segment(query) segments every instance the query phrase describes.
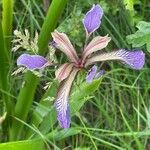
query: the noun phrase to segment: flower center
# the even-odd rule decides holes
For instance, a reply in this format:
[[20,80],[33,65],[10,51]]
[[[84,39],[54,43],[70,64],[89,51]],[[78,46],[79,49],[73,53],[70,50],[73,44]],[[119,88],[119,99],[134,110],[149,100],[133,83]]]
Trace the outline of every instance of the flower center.
[[74,64],[75,67],[80,69],[81,68],[85,67],[84,66],[84,61],[83,63],[82,59],[79,59],[77,63]]

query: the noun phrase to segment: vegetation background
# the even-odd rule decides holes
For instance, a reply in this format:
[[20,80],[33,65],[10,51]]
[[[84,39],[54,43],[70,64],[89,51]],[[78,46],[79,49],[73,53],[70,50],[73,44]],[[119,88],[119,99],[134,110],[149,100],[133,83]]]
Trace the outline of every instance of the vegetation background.
[[[80,103],[77,98],[72,99],[77,102],[73,109],[77,110],[72,118],[72,125],[70,129],[65,131],[59,128],[56,123],[53,127],[48,118],[49,117],[53,116],[53,112],[47,115],[50,108],[43,102],[45,104],[38,104],[38,102],[44,92],[43,88],[46,82],[50,82],[53,81],[54,75],[51,69],[46,70],[46,75],[41,80],[36,91],[35,99],[27,121],[18,120],[25,125],[24,131],[22,137],[18,140],[30,140],[31,144],[27,142],[33,150],[35,145],[40,145],[40,142],[34,137],[40,137],[46,144],[46,149],[61,149],[68,150],[72,149],[79,150],[116,150],[150,150],[150,70],[150,55],[144,43],[142,47],[138,47],[144,51],[146,56],[146,62],[144,67],[141,71],[136,71],[115,62],[104,63],[99,65],[100,66],[107,71],[103,78],[98,90],[89,96],[84,97],[84,104],[80,110],[77,108]],[[93,36],[98,35],[104,35],[109,34],[113,39],[105,51],[109,51],[120,48],[131,49],[135,49],[136,47],[132,47],[130,40],[127,40],[127,36],[133,34],[138,30],[136,26],[140,21],[144,21],[150,24],[150,0],[93,0],[72,0],[67,2],[63,13],[59,19],[57,25],[58,30],[67,34],[75,45],[78,52],[84,40],[84,29],[82,23],[83,16],[92,5],[98,3],[104,10],[104,15],[101,26]],[[13,26],[13,30],[17,29],[18,30],[24,32],[25,28],[29,30],[30,36],[34,38],[35,31],[40,32],[44,20],[47,12],[48,6],[51,2],[50,0],[16,0],[14,3]],[[20,74],[12,78],[11,82],[13,83],[12,92],[15,98],[17,97],[24,74]],[[14,61],[11,66],[12,70],[16,67],[15,64],[16,59],[23,51],[19,51],[12,55]],[[38,105],[37,113],[33,122],[30,121],[30,116],[35,108]],[[56,51],[56,55],[59,62],[63,61],[65,58]],[[5,137],[1,134],[0,138],[2,142],[7,141]],[[39,123],[37,128],[33,123],[38,118]],[[56,88],[53,87],[50,92],[54,95]],[[22,142],[23,147],[27,148],[26,142]],[[8,149],[7,145],[2,145],[3,149]],[[3,107],[3,103],[0,99],[0,107]],[[150,40],[150,26],[148,34]],[[80,81],[77,81],[77,88]],[[2,3],[2,0],[0,0],[0,7]],[[51,104],[52,99],[48,100]],[[16,143],[17,148],[18,143]]]

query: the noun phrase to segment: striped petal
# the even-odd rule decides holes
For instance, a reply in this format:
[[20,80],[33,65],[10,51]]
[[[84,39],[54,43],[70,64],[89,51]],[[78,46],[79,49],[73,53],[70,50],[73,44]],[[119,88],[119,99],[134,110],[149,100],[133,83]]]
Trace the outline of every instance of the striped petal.
[[91,69],[86,77],[86,81],[87,83],[91,83],[93,80],[97,71],[97,66],[95,64]]
[[41,56],[37,55],[22,54],[17,60],[17,65],[19,66],[23,66],[30,70],[40,69],[45,67],[51,64],[50,63],[48,60]]
[[66,54],[69,59],[71,62],[76,62],[77,64],[78,58],[77,54],[74,48],[66,34],[62,33],[59,32],[55,30],[52,34],[53,40],[56,44],[56,47]]
[[97,5],[94,4],[92,8],[87,12],[83,20],[83,24],[85,28],[87,36],[88,36],[100,27],[101,21],[101,19],[103,15],[103,11],[101,7],[99,7],[101,6],[97,4]]
[[57,94],[56,100],[54,105],[55,105],[57,112],[57,118],[59,123],[62,128],[69,128],[70,126],[70,114],[68,101],[70,92],[72,85],[73,82],[78,71],[78,69],[74,68],[70,75],[66,80],[62,81]]
[[132,68],[137,70],[142,69],[143,65],[144,67],[145,59],[145,53],[144,55],[143,51],[139,50],[135,51],[129,51],[122,49],[121,50],[115,51],[113,52],[100,54],[96,56],[90,57],[92,58],[87,59],[87,61],[85,65],[86,66],[87,66],[96,62],[102,61],[113,60],[119,60],[128,65]]
[[88,56],[94,52],[95,52],[104,48],[107,46],[111,39],[111,38],[107,36],[101,37],[102,36],[98,36],[94,38],[85,48],[83,52],[83,59],[85,60],[87,56]]
[[66,63],[62,65],[58,68],[58,71],[57,69],[55,73],[56,79],[58,79],[60,81],[61,81],[65,79],[69,76],[71,71],[72,71],[73,65],[72,63]]

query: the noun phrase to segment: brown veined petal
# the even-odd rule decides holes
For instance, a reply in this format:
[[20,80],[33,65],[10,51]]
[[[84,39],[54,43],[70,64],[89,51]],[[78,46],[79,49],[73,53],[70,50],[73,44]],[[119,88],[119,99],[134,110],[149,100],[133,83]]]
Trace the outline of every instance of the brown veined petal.
[[98,62],[110,60],[119,60],[128,65],[132,68],[137,70],[142,69],[143,65],[144,67],[145,59],[145,54],[140,50],[136,50],[128,51],[124,49],[121,49],[116,51],[105,53],[99,54],[99,55],[91,57],[92,58],[87,59],[85,66],[87,66],[96,62]]
[[73,66],[73,64],[71,63],[66,63],[62,65],[56,70],[55,75],[57,80],[58,79],[60,81],[61,81],[67,78],[72,70]]
[[56,98],[55,104],[54,104],[56,108],[57,112],[57,118],[59,123],[62,128],[69,128],[70,126],[70,116],[69,105],[68,101],[70,92],[72,85],[73,82],[77,73],[79,70],[75,68],[74,67],[69,77],[65,80],[60,83],[60,88],[59,86],[58,92]]
[[77,53],[76,52],[74,48],[66,34],[58,32],[56,29],[52,34],[53,40],[56,44],[56,47],[66,54],[70,61],[73,62],[77,63],[78,59]]
[[83,52],[83,60],[87,59],[85,58],[87,57],[94,52],[95,52],[104,48],[107,46],[111,39],[110,36],[109,38],[107,34],[106,36],[102,37],[103,36],[98,36],[93,39],[85,48]]

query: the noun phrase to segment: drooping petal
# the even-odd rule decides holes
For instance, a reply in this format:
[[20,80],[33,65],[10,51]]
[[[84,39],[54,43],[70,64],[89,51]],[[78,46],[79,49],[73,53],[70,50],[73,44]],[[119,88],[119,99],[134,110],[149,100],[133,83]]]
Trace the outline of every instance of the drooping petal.
[[55,30],[52,34],[53,40],[56,44],[56,47],[66,54],[69,59],[71,62],[76,62],[77,64],[78,58],[77,54],[74,48],[66,34],[62,33],[59,32]]
[[96,79],[100,78],[105,72],[105,70],[100,70],[97,74],[96,72],[95,79]]
[[85,48],[83,52],[83,59],[86,59],[86,57],[93,53],[94,52],[95,52],[104,48],[107,46],[111,39],[111,38],[107,36],[101,37],[102,36],[98,36],[94,38]]
[[103,11],[101,7],[99,7],[101,6],[97,4],[97,5],[94,4],[92,8],[87,12],[83,20],[83,24],[85,28],[87,35],[89,35],[95,31],[97,29],[98,29],[101,23],[101,19],[103,15]]
[[93,80],[97,71],[97,66],[95,64],[91,69],[86,77],[86,81],[87,83],[91,83]]
[[58,79],[60,81],[61,81],[65,79],[69,76],[71,71],[72,71],[73,65],[72,63],[66,63],[62,65],[58,68],[58,71],[57,69],[55,73],[56,79]]
[[[66,100],[64,99],[65,95],[64,96],[65,93],[60,96],[62,97],[60,97],[56,100],[55,105],[57,112],[57,118],[59,123],[62,128],[66,128],[65,129],[70,127],[70,110],[68,100],[67,98]],[[62,98],[63,100],[65,102],[62,102]]]
[[41,56],[37,55],[22,54],[17,60],[17,65],[20,66],[24,66],[28,69],[31,70],[40,69],[45,67],[51,64],[50,63],[46,58],[45,58]]
[[87,66],[96,62],[102,61],[113,60],[119,60],[127,64],[132,68],[137,70],[142,69],[143,65],[144,67],[145,59],[145,54],[140,50],[128,51],[124,49],[119,49],[121,50],[110,52],[111,53],[106,53],[100,54],[96,56],[90,57],[92,58],[87,59],[87,61],[85,65],[86,66]]
[[71,73],[69,77],[65,80],[61,82],[57,95],[56,100],[54,105],[55,105],[57,112],[57,118],[61,127],[64,128],[69,128],[70,126],[70,116],[69,105],[68,101],[71,88],[73,82],[76,75],[78,71],[78,69],[74,68]]

